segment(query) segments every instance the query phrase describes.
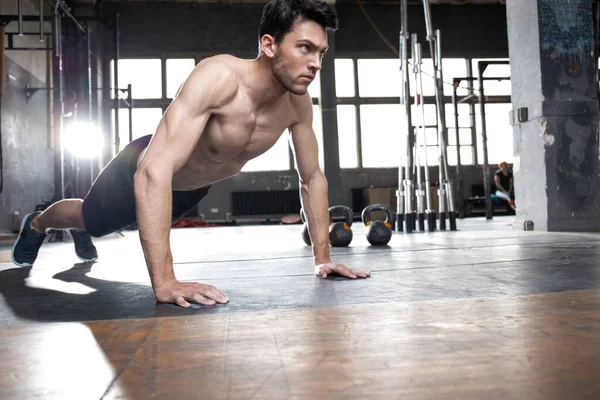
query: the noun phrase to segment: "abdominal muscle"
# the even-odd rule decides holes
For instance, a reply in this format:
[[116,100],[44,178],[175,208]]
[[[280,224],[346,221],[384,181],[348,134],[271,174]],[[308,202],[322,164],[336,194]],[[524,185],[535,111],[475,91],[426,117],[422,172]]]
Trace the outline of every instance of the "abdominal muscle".
[[193,154],[194,160],[190,159],[183,167],[174,174],[172,181],[172,187],[174,191],[184,191],[193,190],[209,186],[217,182],[238,174],[245,163],[240,163],[236,161],[232,160],[222,163],[217,163],[207,158],[203,159],[198,158]]

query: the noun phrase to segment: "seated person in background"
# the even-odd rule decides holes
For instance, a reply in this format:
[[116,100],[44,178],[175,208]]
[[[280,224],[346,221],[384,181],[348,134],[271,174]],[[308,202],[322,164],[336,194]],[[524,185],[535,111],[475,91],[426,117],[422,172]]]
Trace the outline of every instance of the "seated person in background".
[[499,169],[495,173],[494,179],[495,185],[497,189],[495,193],[497,197],[504,200],[508,202],[510,206],[513,210],[515,209],[514,198],[514,185],[513,187],[514,180],[512,172],[510,171],[507,162],[502,162],[498,164]]

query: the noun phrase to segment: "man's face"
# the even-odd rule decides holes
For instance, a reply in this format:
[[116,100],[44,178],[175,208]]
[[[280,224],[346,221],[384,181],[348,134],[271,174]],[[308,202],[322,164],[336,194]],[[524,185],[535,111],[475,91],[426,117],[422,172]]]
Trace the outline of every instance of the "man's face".
[[273,73],[277,80],[290,92],[297,95],[302,95],[307,92],[307,88],[314,79],[316,74],[321,68],[321,64],[322,58],[328,47],[327,40],[327,33],[318,23],[308,20],[296,20],[290,32],[288,32],[277,46],[273,57],[272,68]]

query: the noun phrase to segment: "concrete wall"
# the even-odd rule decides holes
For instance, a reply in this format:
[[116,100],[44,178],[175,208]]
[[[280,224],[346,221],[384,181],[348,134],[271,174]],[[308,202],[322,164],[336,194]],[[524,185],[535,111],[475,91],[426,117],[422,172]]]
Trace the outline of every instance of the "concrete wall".
[[[42,82],[46,82],[46,54],[42,51],[5,51],[5,57],[10,59],[33,75],[38,80]],[[46,42],[40,43],[38,36],[23,36],[14,38],[14,46],[25,47],[43,47]],[[17,0],[6,0],[0,2],[0,15],[17,15]],[[30,0],[23,0],[23,15],[38,15],[39,2]],[[23,22],[23,32],[39,32],[39,24],[36,22]],[[18,32],[18,27],[17,22],[10,22],[6,28],[6,32]],[[50,33],[50,24],[45,22],[45,31]],[[5,36],[4,41],[5,45],[8,45],[8,40]]]
[[[18,211],[20,216],[33,211],[36,204],[40,203],[43,198],[48,199],[52,197],[54,184],[53,179],[53,153],[50,147],[48,128],[48,103],[46,91],[39,91],[27,102],[25,92],[26,86],[37,87],[46,87],[46,51],[11,51],[7,50],[4,54],[2,77],[4,81],[4,92],[1,98],[1,133],[3,164],[2,173],[4,181],[3,190],[0,194],[0,232],[11,232],[14,228],[13,212]],[[2,1],[0,5],[0,14],[17,14],[17,1]],[[35,36],[30,37],[15,38],[15,46],[39,46],[39,39]],[[24,12],[33,15],[38,13],[32,1],[23,0]],[[37,24],[24,24],[24,31],[34,32],[38,29]],[[17,23],[12,23],[7,26],[6,31],[17,31]]]
[[517,224],[532,220],[536,229],[554,231],[587,231],[598,232],[600,228],[599,163],[597,62],[594,50],[595,43],[594,32],[595,20],[592,3],[588,1],[537,0],[533,2],[509,2],[508,11],[510,18],[510,49],[512,59],[516,61],[512,67],[513,108],[528,111],[514,127],[514,135],[519,151],[523,156],[515,159],[515,176],[527,189],[517,194],[519,209]]

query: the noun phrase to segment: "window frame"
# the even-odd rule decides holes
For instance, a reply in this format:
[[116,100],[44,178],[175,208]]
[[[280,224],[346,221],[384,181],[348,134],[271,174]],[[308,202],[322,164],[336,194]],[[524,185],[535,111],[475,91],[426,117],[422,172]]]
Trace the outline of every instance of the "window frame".
[[[356,114],[357,167],[353,168],[340,168],[346,171],[358,170],[376,168],[391,168],[389,167],[364,167],[362,152],[362,138],[361,115],[360,109],[361,105],[382,104],[399,104],[400,100],[399,96],[385,97],[361,97],[359,91],[358,59],[391,59],[392,57],[376,54],[340,52],[336,54],[336,59],[352,59],[354,66],[354,75],[355,95],[352,97],[337,97],[336,101],[336,105],[354,105]],[[461,166],[482,166],[477,153],[477,142],[481,132],[478,132],[479,122],[474,119],[474,112],[473,107],[477,106],[478,102],[473,103],[467,102],[471,106],[470,119],[470,126],[464,126],[460,124],[459,128],[467,129],[471,129],[471,143],[467,145],[460,144],[460,142],[452,146],[457,148],[457,152],[460,152],[462,147],[469,147],[472,155],[473,164],[465,164],[461,162]],[[510,95],[491,95],[486,97],[486,104],[493,103],[510,103]],[[473,70],[471,67],[474,59],[478,59],[482,57],[462,57],[452,56],[447,59],[464,59],[466,66],[467,76],[473,76]],[[435,95],[430,96],[423,96],[423,103],[426,105],[431,104],[436,105]],[[452,95],[443,94],[444,104],[452,106]],[[416,132],[410,115],[409,117],[410,134],[414,136]],[[494,59],[505,60],[506,58],[496,57],[489,57],[485,60],[490,60]],[[411,107],[414,103],[414,96],[410,96],[409,101]],[[446,121],[455,117],[450,114],[446,114]],[[472,87],[472,82],[467,85],[462,84],[461,86]],[[437,144],[428,147],[437,147]],[[447,150],[450,145],[446,143]]]

